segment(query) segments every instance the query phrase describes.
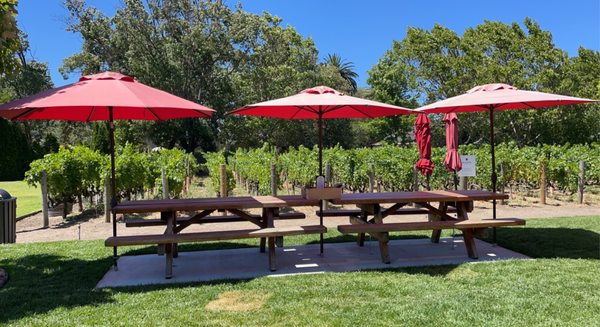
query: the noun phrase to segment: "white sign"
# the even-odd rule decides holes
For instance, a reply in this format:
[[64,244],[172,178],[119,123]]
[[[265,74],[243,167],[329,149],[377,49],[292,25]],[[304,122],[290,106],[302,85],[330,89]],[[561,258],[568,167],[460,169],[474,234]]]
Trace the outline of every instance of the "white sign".
[[476,156],[470,155],[463,155],[465,156],[461,156],[462,165],[462,169],[458,172],[458,176],[463,177],[471,177],[476,176]]

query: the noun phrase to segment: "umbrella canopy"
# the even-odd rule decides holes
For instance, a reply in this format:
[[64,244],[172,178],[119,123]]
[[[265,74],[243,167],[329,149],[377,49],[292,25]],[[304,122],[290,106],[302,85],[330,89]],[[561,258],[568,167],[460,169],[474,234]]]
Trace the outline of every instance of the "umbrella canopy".
[[447,153],[444,160],[444,165],[450,170],[454,172],[459,172],[462,168],[462,164],[458,150],[458,119],[456,113],[449,113],[444,115],[443,121],[445,122],[446,130],[446,139]]
[[[109,121],[109,132],[111,156],[111,169],[112,205],[116,205],[116,199],[114,141],[114,127],[113,120],[164,120],[178,118],[207,118],[211,116],[214,110],[138,82],[133,77],[114,72],[105,72],[81,77],[78,82],[46,91],[17,100],[0,105],[0,117],[15,120],[36,120]],[[113,213],[113,236],[117,235],[115,212]],[[114,264],[116,268],[117,250],[114,246]]]
[[[530,109],[552,106],[567,105],[594,102],[595,100],[531,91],[520,90],[510,85],[499,83],[477,86],[467,91],[466,94],[460,95],[433,103],[419,108],[416,111],[428,113],[441,113],[462,112],[489,111],[490,129],[491,160],[492,170],[492,188],[494,192],[496,191],[497,177],[495,163],[494,120],[494,111],[499,110]],[[496,219],[496,200],[493,200],[493,219]],[[494,243],[496,234],[494,228]]]
[[112,108],[114,120],[165,120],[179,118],[206,118],[211,116],[214,110],[163,91],[138,82],[133,77],[113,72],[104,72],[98,74],[83,76],[78,82],[61,87],[49,90],[14,101],[0,105],[0,117],[18,120],[56,120],[89,121],[110,120],[108,108]]
[[421,113],[418,116],[415,123],[415,137],[418,147],[420,158],[416,164],[415,167],[420,170],[423,175],[428,176],[432,174],[435,164],[431,160],[431,141],[430,120],[426,114]]
[[411,114],[412,110],[405,108],[365,99],[350,96],[326,86],[318,86],[312,88],[306,89],[295,95],[245,106],[230,112],[232,114],[269,117],[287,119],[317,119],[321,118],[325,119],[338,118],[371,118],[396,115],[401,114]]
[[[285,119],[318,119],[319,139],[319,176],[323,175],[322,151],[323,147],[323,119],[342,118],[371,118],[413,113],[412,110],[375,101],[349,96],[326,86],[319,86],[306,89],[295,95],[245,106],[230,112],[230,114],[269,117]],[[323,226],[323,204],[320,200],[320,222]],[[323,253],[323,234],[321,234],[320,241],[321,253]]]
[[319,86],[306,89],[295,95],[245,106],[241,108],[231,111],[230,114],[279,118],[284,119],[319,119],[319,174],[323,176],[322,157],[322,132],[322,119],[343,118],[371,118],[413,113],[412,110],[405,108],[370,100],[349,96],[334,89],[326,86]]
[[477,86],[469,90],[464,94],[443,100],[419,108],[416,110],[428,113],[470,112],[481,111],[486,111],[490,109],[497,110],[531,109],[555,106],[593,102],[596,100],[532,91],[520,90],[515,87],[505,84],[498,83]]

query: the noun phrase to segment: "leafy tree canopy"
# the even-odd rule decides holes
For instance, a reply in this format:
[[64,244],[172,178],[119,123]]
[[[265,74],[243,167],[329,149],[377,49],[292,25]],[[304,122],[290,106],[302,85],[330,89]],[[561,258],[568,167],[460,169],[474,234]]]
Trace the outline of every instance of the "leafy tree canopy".
[[[600,54],[596,51],[581,48],[578,56],[570,58],[566,52],[556,47],[549,31],[545,31],[533,20],[525,18],[524,25],[487,21],[473,28],[467,28],[461,36],[446,27],[436,25],[430,30],[410,27],[405,38],[394,42],[392,47],[369,72],[368,83],[372,86],[373,97],[378,100],[398,104],[418,103],[424,104],[461,94],[476,85],[491,83],[505,83],[524,89],[580,96],[593,96],[599,78]],[[520,145],[543,143],[582,143],[596,141],[600,138],[599,111],[590,107],[571,107],[542,110],[506,111],[496,114],[497,138],[501,141],[516,140]],[[489,124],[486,113],[459,114],[461,143],[487,143]],[[441,122],[434,129],[434,143],[443,144],[443,131],[435,131],[441,127]]]

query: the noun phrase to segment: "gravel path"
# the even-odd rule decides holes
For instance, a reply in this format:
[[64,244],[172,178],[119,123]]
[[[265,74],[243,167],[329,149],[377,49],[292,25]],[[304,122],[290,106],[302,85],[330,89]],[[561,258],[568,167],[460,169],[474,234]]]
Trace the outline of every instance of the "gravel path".
[[[42,215],[38,214],[21,220],[17,224],[17,243],[42,242],[64,240],[89,240],[104,239],[112,234],[112,224],[104,222],[104,216],[74,221],[63,221],[62,216],[50,217],[50,227],[46,229],[42,228]],[[584,205],[548,205],[530,204],[525,206],[498,205],[498,217],[535,218],[546,218],[570,216],[581,216],[600,215],[600,206]],[[244,228],[250,228],[255,226],[247,222],[238,222],[238,223],[195,225],[189,227],[186,231],[201,231]],[[315,207],[301,207],[296,209],[306,214],[307,219],[301,221],[295,220],[279,221],[275,222],[279,226],[305,224],[318,224],[318,218],[315,214]],[[144,233],[160,233],[164,232],[164,227],[127,228],[119,221],[118,226],[118,235],[132,235]],[[472,218],[491,218],[492,212],[490,203],[478,202],[470,216]],[[343,217],[325,218],[325,225],[331,227],[348,223],[348,219]],[[397,216],[388,218],[388,220],[422,220],[427,218],[423,215],[416,216]]]

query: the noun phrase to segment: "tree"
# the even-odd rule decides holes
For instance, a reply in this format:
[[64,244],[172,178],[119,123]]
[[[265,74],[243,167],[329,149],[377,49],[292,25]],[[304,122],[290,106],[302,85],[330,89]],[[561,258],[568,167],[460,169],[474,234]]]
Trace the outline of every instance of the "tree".
[[330,68],[318,63],[318,53],[311,39],[302,37],[294,28],[281,26],[281,19],[266,13],[258,15],[243,11],[241,5],[233,9],[219,1],[175,0],[166,2],[157,0],[126,0],[113,17],[109,17],[80,0],[68,0],[64,3],[69,11],[68,29],[80,35],[84,39],[81,51],[65,59],[60,69],[64,76],[73,73],[89,74],[108,69],[132,75],[142,82],[218,110],[212,120],[186,119],[153,123],[134,122],[146,131],[146,137],[156,144],[167,147],[179,146],[190,152],[197,149],[212,150],[218,147],[254,146],[268,140],[283,146],[315,141],[304,137],[306,131],[313,128],[313,122],[293,122],[229,117],[224,121],[225,112],[250,103],[290,95],[319,84],[341,87],[344,92],[350,89],[345,80]]
[[17,71],[19,67],[19,62],[15,56],[21,47],[20,43],[19,32],[16,21],[17,9],[17,0],[0,0],[0,75],[4,76],[9,75]]
[[[473,28],[467,28],[461,36],[446,27],[436,25],[430,30],[410,28],[402,41],[394,41],[393,46],[370,71],[368,82],[371,86],[376,99],[398,103],[404,100],[424,104],[460,94],[477,85],[489,83],[507,83],[519,88],[572,95],[578,94],[577,81],[568,86],[565,82],[572,73],[581,77],[574,65],[579,64],[585,70],[595,71],[597,64],[592,60],[570,59],[566,53],[555,46],[550,32],[542,30],[538,24],[530,19],[525,19],[523,28],[517,23],[509,24],[487,21]],[[499,112],[496,116],[496,135],[499,142],[515,140],[519,145],[561,142],[587,142],[598,140],[598,129],[591,124],[587,124],[578,130],[578,135],[573,135],[571,126],[577,121],[588,121],[594,117],[591,111],[567,108],[558,109],[507,111]],[[484,113],[459,114],[461,143],[484,143],[488,141],[489,127],[488,116]],[[443,133],[434,132],[434,144],[443,145]],[[434,129],[439,129],[443,126],[439,118],[433,117]],[[593,88],[594,83],[585,82]]]
[[[47,151],[58,147],[51,144],[53,140],[52,135],[47,128],[53,125],[47,122],[35,122],[29,121],[11,122],[1,119],[0,137],[3,147],[3,154],[0,158],[0,180],[18,180],[22,179],[32,160],[42,157]],[[26,33],[19,32],[18,37],[17,48],[12,55],[16,64],[6,72],[0,77],[0,102],[4,103],[12,100],[34,94],[52,87],[47,65],[32,59],[28,59],[29,44]],[[3,64],[10,62],[2,58]]]
[[339,54],[328,54],[325,60],[325,65],[333,67],[336,71],[350,86],[352,90],[351,94],[355,94],[358,90],[356,79],[358,78],[358,74],[354,70],[354,63],[343,60]]

